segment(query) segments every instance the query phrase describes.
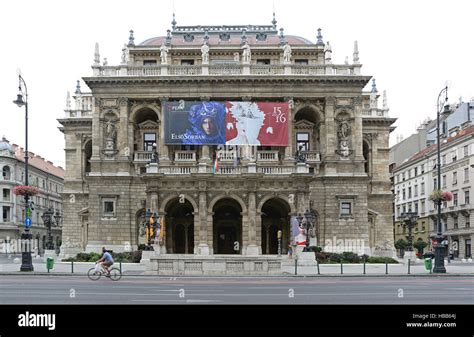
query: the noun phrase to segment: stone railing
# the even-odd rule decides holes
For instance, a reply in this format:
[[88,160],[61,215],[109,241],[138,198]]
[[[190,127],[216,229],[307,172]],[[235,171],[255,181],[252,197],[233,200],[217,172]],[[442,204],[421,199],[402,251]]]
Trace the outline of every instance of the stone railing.
[[221,64],[217,65],[213,65],[209,66],[209,75],[240,75],[241,73],[241,66],[238,64]]
[[92,110],[65,110],[65,118],[92,118]]
[[186,75],[184,76],[193,75],[201,75],[202,71],[202,67],[201,66],[189,65],[174,65],[169,67],[169,74],[172,75]]
[[218,75],[244,75],[248,74],[257,75],[310,75],[314,76],[335,75],[360,75],[360,65],[343,65],[323,64],[317,65],[295,64],[290,64],[286,65],[282,64],[262,65],[261,64],[243,65],[239,63],[229,63],[227,64],[195,65],[153,65],[149,66],[133,65],[107,66],[93,66],[93,75],[98,77],[133,76],[173,76]]
[[284,72],[284,66],[282,65],[251,65],[250,68],[250,73],[256,75],[274,75],[283,74]]
[[158,66],[129,66],[128,68],[127,75],[130,76],[159,76],[161,73],[160,69],[162,68]]
[[274,175],[273,174],[277,175],[282,174],[286,175],[294,173],[296,173],[296,168],[294,167],[285,167],[275,166],[265,167],[259,166],[261,167],[257,167],[257,173],[270,174]]
[[273,150],[269,151],[258,151],[257,154],[257,161],[260,162],[277,162],[279,159],[278,152],[280,152],[276,150]]
[[196,162],[196,152],[194,151],[176,151],[175,154],[175,161],[178,162]]
[[366,109],[362,110],[362,117],[371,117],[380,118],[389,117],[388,114],[388,109],[381,109],[378,108],[374,109]]
[[291,65],[291,74],[294,75],[324,75],[325,73],[325,66],[323,65],[316,66],[314,65]]
[[235,167],[231,166],[220,166],[216,174],[239,174],[247,172],[245,171],[247,170],[243,167],[238,167],[240,166]]
[[223,151],[218,151],[219,162],[220,161],[233,161],[236,159],[237,155],[236,151],[227,151],[221,150]]
[[307,151],[303,152],[303,154],[304,157],[307,162],[320,162],[320,153],[315,151]]
[[167,175],[187,175],[192,173],[196,173],[198,172],[197,167],[193,166],[177,166],[173,167],[159,167],[158,172]]
[[136,151],[134,154],[134,161],[137,162],[146,162],[146,163],[150,162],[152,158],[153,152],[149,151]]

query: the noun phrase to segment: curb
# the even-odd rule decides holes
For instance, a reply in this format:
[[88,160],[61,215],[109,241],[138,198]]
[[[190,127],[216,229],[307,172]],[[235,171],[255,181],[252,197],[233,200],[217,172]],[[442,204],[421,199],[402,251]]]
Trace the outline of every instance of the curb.
[[[123,273],[121,277],[152,277],[159,278],[168,277],[191,278],[277,278],[281,277],[302,278],[306,278],[335,277],[339,278],[350,277],[364,278],[377,277],[385,278],[394,277],[465,277],[474,276],[474,274],[458,274],[460,273],[452,274],[451,273],[441,274],[368,274],[363,275],[357,274],[331,274],[309,275],[295,275],[291,274],[275,275],[224,275],[220,276],[214,275],[210,276],[202,275],[160,275],[138,274],[129,274]],[[83,277],[88,275],[85,273],[67,273],[27,272],[19,272],[0,272],[0,276],[16,276],[20,275],[37,276],[68,276]]]

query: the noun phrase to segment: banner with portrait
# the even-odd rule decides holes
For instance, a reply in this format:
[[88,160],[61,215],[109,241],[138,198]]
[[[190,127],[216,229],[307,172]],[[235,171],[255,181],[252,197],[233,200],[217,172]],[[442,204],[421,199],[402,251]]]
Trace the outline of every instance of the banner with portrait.
[[231,145],[274,146],[288,146],[288,103],[264,102],[244,102],[230,101],[220,102],[214,101],[206,102],[181,100],[177,102],[166,102],[163,107],[165,127],[165,144],[207,145]]

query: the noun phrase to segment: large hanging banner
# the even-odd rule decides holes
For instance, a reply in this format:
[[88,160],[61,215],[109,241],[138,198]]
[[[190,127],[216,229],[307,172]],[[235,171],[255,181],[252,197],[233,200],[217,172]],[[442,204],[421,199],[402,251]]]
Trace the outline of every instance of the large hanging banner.
[[236,102],[232,101],[220,102],[213,101],[209,102],[183,101],[175,102],[167,102],[163,105],[165,121],[165,144],[212,145],[237,145],[288,146],[288,103],[260,102]]

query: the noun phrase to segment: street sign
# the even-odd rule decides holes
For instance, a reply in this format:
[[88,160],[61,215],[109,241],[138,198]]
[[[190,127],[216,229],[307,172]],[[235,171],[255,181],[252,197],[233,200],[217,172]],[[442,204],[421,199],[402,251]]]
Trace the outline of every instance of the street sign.
[[25,227],[29,227],[27,228],[31,227],[32,223],[32,222],[31,218],[25,218]]

